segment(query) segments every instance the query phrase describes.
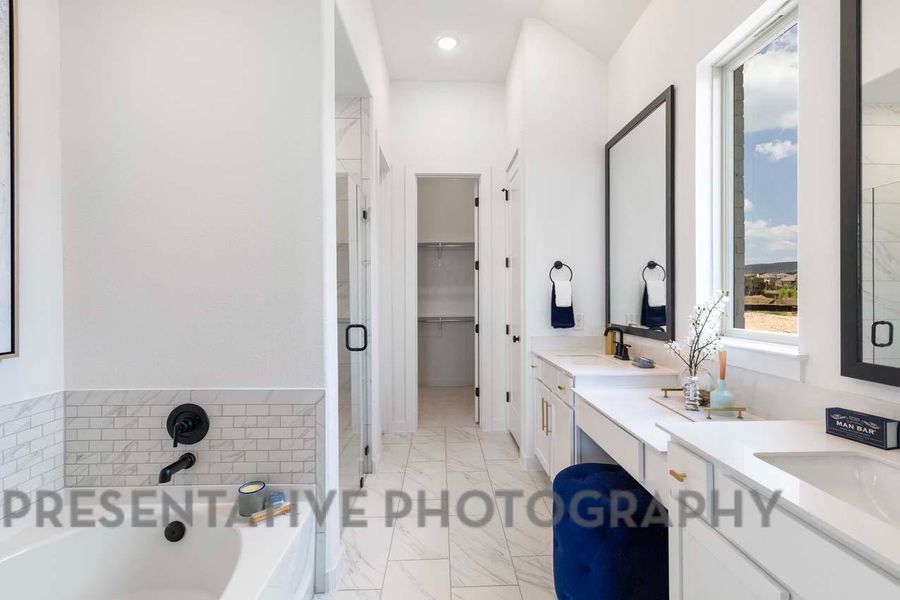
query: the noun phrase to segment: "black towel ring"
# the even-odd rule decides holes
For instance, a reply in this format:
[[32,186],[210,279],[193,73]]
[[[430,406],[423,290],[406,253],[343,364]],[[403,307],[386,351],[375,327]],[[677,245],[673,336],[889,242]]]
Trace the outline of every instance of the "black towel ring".
[[552,276],[554,270],[560,270],[564,267],[568,269],[570,274],[569,281],[573,280],[574,275],[573,271],[570,266],[558,260],[554,262],[554,263],[549,272],[549,277],[551,282],[555,283]]
[[657,268],[661,269],[663,274],[662,281],[666,281],[666,272],[663,266],[654,261],[650,260],[642,271],[642,278],[646,284],[647,280],[645,274],[648,269],[652,270]]

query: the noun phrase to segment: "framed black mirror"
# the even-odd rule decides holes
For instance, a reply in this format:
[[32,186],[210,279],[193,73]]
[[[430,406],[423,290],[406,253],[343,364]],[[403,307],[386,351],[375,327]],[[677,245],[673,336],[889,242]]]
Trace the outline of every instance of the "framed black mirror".
[[606,230],[606,319],[608,325],[621,328],[628,334],[666,341],[673,340],[675,335],[675,272],[674,179],[675,89],[671,85],[646,107],[607,143],[605,153],[606,177],[605,202]]
[[14,81],[14,27],[13,0],[0,0],[0,127],[3,137],[0,147],[0,359],[15,356],[17,351],[16,320],[16,241],[15,188]]
[[900,41],[895,30],[900,18],[900,3],[895,0],[842,0],[841,17],[841,353],[842,375],[900,387],[900,332],[894,332],[900,324]]

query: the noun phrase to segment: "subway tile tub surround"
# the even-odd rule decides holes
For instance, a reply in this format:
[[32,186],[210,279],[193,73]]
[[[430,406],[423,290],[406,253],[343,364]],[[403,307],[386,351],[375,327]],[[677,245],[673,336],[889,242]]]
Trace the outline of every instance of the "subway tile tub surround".
[[[314,487],[322,465],[317,464],[317,439],[324,409],[324,391],[314,390],[214,390],[74,391],[65,393],[65,487],[124,487],[156,485],[159,470],[186,451],[194,452],[199,460],[190,470],[179,472],[173,478],[173,485],[236,485],[252,479],[261,479],[273,484],[290,484]],[[205,439],[195,445],[174,447],[165,427],[167,417],[173,408],[186,402],[203,406],[210,418],[210,429]]]
[[[0,407],[0,492],[15,491],[26,493],[32,502],[38,490],[56,491],[62,488],[64,483],[64,394],[60,392],[6,405]],[[0,517],[5,510],[0,502]]]

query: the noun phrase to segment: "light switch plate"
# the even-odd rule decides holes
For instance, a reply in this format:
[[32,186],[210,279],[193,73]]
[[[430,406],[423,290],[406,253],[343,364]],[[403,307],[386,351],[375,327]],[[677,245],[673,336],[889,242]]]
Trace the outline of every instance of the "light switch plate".
[[584,331],[584,314],[575,314],[575,325],[574,330],[579,331]]

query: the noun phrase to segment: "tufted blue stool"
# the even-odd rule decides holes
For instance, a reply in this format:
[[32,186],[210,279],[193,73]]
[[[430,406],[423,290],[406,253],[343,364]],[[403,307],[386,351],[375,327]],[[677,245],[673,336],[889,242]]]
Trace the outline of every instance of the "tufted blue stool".
[[[554,535],[554,572],[556,593],[560,600],[664,600],[668,597],[668,560],[667,527],[658,521],[666,514],[664,508],[653,508],[654,498],[619,465],[580,464],[566,468],[558,474],[553,483],[553,490],[556,496]],[[610,508],[613,503],[624,511],[632,500],[624,498],[610,498],[616,492],[630,492],[637,505],[633,516],[638,526],[630,527],[621,523],[616,527],[610,527]],[[589,526],[574,520],[572,501],[578,493],[587,490],[598,492],[599,496],[583,496],[575,509],[582,520],[595,523],[597,511],[603,511],[605,517],[601,526]],[[648,512],[656,517],[657,524],[640,527],[642,520]]]

